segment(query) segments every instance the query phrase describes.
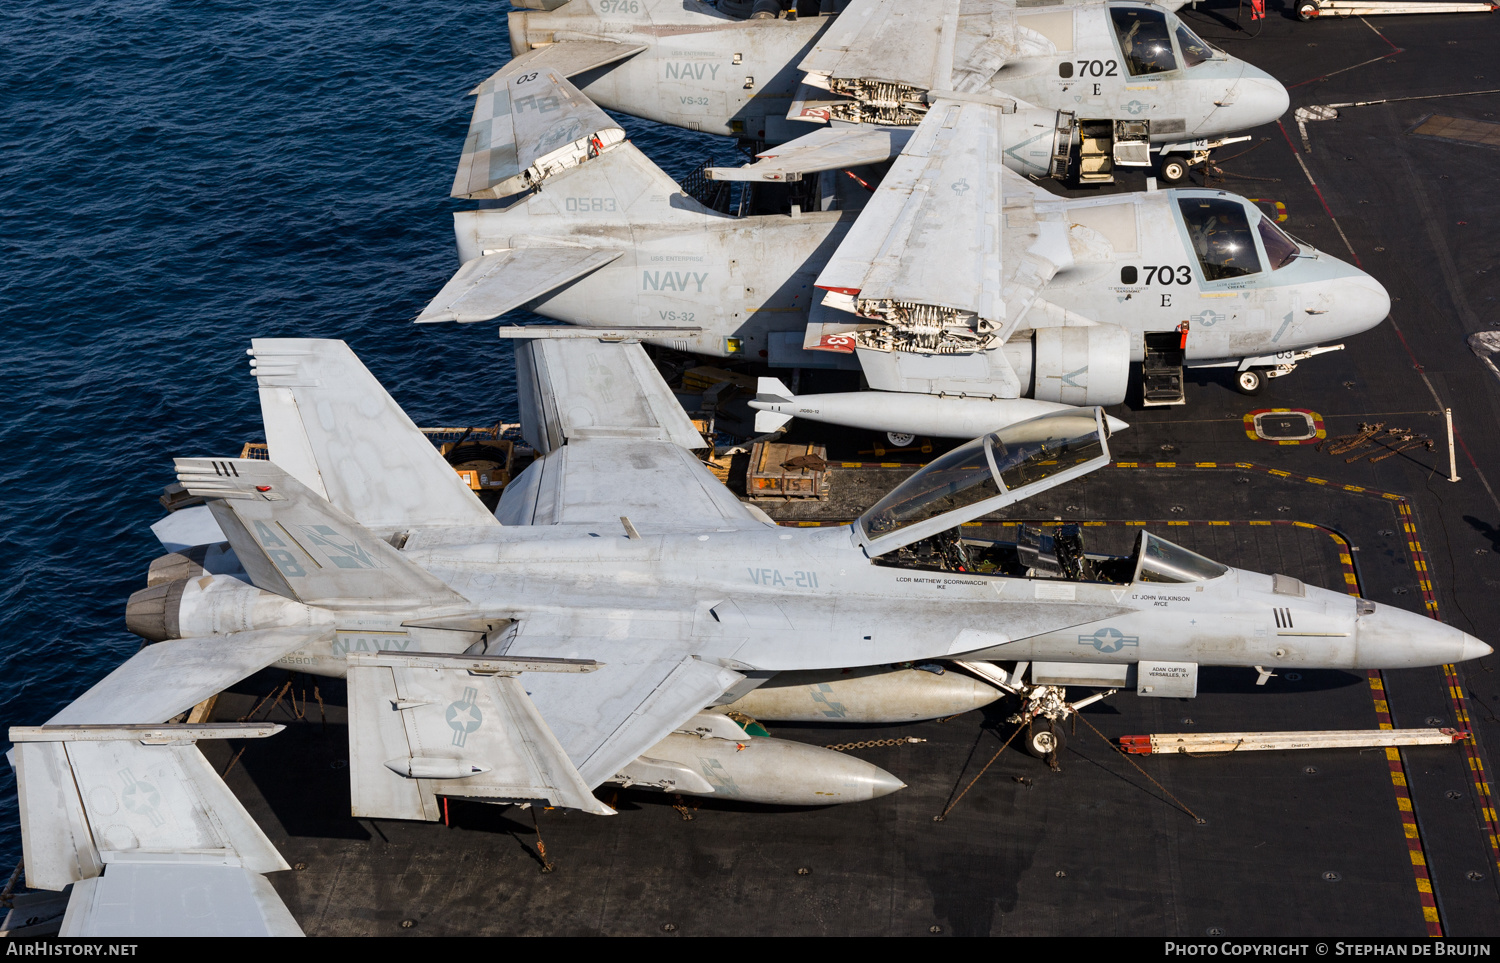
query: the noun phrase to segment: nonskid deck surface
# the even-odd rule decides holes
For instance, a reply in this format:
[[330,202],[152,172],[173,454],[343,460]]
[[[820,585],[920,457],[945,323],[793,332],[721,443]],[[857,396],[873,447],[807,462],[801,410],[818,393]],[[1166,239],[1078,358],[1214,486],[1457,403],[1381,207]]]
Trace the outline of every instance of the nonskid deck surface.
[[[540,832],[556,871],[542,874],[530,812],[454,803],[448,826],[349,819],[342,685],[304,679],[276,701],[286,676],[262,672],[219,700],[218,718],[306,716],[273,740],[205,749],[250,809],[296,869],[270,878],[309,934],[792,934],[1485,935],[1500,933],[1490,748],[1500,740],[1500,687],[1491,657],[1461,666],[1383,673],[1283,672],[1258,688],[1249,669],[1204,670],[1195,701],[1115,696],[1082,716],[1107,737],[1154,732],[1455,726],[1474,730],[1476,745],[1401,750],[1269,752],[1207,758],[1141,757],[1142,774],[1081,723],[1054,772],[1012,746],[939,824],[933,820],[994,755],[1009,734],[1007,703],[942,722],[896,727],[772,726],[776,735],[827,745],[916,736],[927,742],[850,750],[899,776],[909,788],[873,802],[819,810],[776,811],[621,792],[615,818],[540,812]],[[1500,498],[1500,385],[1465,346],[1466,336],[1500,321],[1500,271],[1491,270],[1500,218],[1500,152],[1411,133],[1434,114],[1479,122],[1500,115],[1500,94],[1344,108],[1340,120],[1308,124],[1309,154],[1291,115],[1257,135],[1216,184],[1287,212],[1286,228],[1331,254],[1359,262],[1391,291],[1392,320],[1248,398],[1231,390],[1227,373],[1189,371],[1186,407],[1112,410],[1132,426],[1111,441],[1119,466],[1020,506],[1016,517],[1106,522],[1084,528],[1092,547],[1120,551],[1133,521],[1230,564],[1285,574],[1436,615],[1494,644],[1500,635]],[[1284,80],[1294,107],[1500,88],[1492,53],[1500,47],[1500,19],[1482,14],[1298,23],[1275,10],[1256,39],[1230,30],[1235,8],[1183,13],[1204,36]],[[1273,407],[1315,411],[1333,439],[1374,421],[1410,428],[1440,442],[1377,460],[1247,438],[1245,415]],[[902,471],[838,472],[829,504],[763,503],[772,514],[792,522],[846,521]],[[875,439],[799,424],[789,440],[828,440],[831,457],[856,459]],[[1457,485],[1447,481],[1441,408],[1453,407],[1460,437]]]

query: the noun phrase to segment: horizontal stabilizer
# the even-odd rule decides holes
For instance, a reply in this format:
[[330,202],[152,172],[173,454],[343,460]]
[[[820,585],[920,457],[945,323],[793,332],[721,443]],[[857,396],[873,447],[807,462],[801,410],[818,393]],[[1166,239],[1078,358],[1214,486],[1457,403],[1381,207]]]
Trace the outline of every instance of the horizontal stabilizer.
[[516,357],[519,408],[523,436],[543,456],[576,437],[604,437],[664,441],[689,449],[706,447],[704,441],[640,344],[567,339],[546,339],[517,344]]
[[624,131],[565,78],[557,68],[513,69],[510,63],[472,91],[477,99],[451,196],[474,198],[502,198],[536,186],[549,176],[578,165],[625,141]]
[[615,812],[596,799],[533,704],[518,676],[521,671],[563,674],[565,684],[599,666],[589,661],[532,659],[523,661],[470,656],[350,654],[348,671],[350,730],[351,811],[356,817],[393,818],[434,821],[441,816],[437,795],[544,804],[606,815]]
[[64,938],[177,937],[300,937],[305,935],[266,878],[240,866],[187,863],[151,863],[115,862],[101,876],[75,884],[59,935]]
[[189,709],[226,688],[304,646],[334,639],[334,629],[320,627],[263,629],[219,636],[170,640],[146,646],[48,721],[48,725],[148,724],[161,723]]
[[[621,61],[647,49],[646,44],[630,44],[604,40],[569,40],[553,43],[527,51],[509,61],[495,76],[520,74],[544,67],[553,69],[563,76],[570,78],[602,66]],[[482,85],[469,93],[476,96],[482,90]]]
[[261,738],[282,730],[283,726],[262,724],[220,724],[208,726],[119,727],[57,726],[11,728],[28,887],[55,890],[99,875],[107,867],[126,863],[197,864],[239,867],[258,874],[290,868],[192,742],[201,738]]
[[534,247],[493,252],[467,261],[415,319],[419,323],[454,321],[464,323],[490,320],[590,273],[620,257],[624,251],[563,247]]
[[806,173],[847,168],[884,162],[898,155],[909,139],[913,129],[868,125],[820,129],[761,153],[757,162],[738,168],[708,168],[705,173],[710,179],[730,181],[798,181]]
[[303,603],[325,603],[341,600],[364,600],[380,605],[443,604],[465,605],[467,600],[272,462],[248,459],[179,458],[175,460],[179,479],[190,493],[204,496],[254,586]]
[[252,368],[257,381],[270,459],[316,494],[379,535],[432,526],[487,526],[495,524],[489,512],[344,341],[317,339],[254,339]]
[[172,512],[152,525],[151,530],[168,552],[180,552],[225,541],[224,537],[206,506],[196,505]]

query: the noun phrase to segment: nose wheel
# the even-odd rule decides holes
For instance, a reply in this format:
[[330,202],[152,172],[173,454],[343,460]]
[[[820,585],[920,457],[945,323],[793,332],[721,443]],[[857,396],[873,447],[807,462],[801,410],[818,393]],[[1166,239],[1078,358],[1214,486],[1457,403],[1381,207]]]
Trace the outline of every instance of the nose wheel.
[[1050,720],[1035,719],[1029,724],[1025,739],[1025,748],[1032,756],[1044,760],[1062,750],[1066,744],[1066,734],[1057,724]]
[[1265,384],[1265,376],[1259,369],[1247,369],[1236,374],[1236,386],[1241,393],[1254,396],[1260,393]]
[[1159,171],[1161,179],[1169,183],[1179,183],[1187,178],[1189,169],[1187,162],[1174,156],[1161,161]]

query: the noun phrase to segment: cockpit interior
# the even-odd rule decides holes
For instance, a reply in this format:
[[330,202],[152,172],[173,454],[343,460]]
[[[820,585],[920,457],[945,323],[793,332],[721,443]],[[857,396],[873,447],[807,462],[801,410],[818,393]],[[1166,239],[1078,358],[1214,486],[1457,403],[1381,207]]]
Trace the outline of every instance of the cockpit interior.
[[[1173,71],[1183,67],[1191,68],[1206,61],[1224,57],[1173,15],[1154,7],[1127,5],[1110,5],[1110,15],[1127,69],[1132,77]],[[1171,41],[1175,34],[1180,51],[1180,61]]]
[[908,545],[875,559],[876,564],[923,571],[1126,585],[1137,583],[1182,583],[1208,581],[1226,574],[1228,567],[1142,530],[1129,557],[1087,553],[1083,528],[1076,524],[1056,525],[1049,534],[1040,526],[1021,524],[1017,542],[969,537],[959,527]]
[[1260,236],[1270,271],[1278,270],[1294,262],[1302,251],[1300,245],[1277,226],[1270,218],[1255,211],[1255,228],[1251,227],[1251,213],[1241,200],[1230,196],[1210,197],[1189,195],[1179,197],[1178,206],[1191,243],[1207,281],[1226,280],[1260,273],[1265,270],[1255,243],[1255,236]]

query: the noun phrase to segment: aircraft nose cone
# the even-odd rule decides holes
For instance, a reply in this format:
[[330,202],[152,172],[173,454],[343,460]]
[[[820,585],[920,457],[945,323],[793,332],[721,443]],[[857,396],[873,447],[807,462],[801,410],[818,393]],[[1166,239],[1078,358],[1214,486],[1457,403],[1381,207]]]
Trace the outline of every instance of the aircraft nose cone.
[[1384,605],[1377,605],[1374,614],[1359,617],[1357,630],[1361,668],[1401,668],[1430,666],[1461,662],[1490,655],[1493,650],[1488,644],[1455,628],[1421,615]]
[[1325,325],[1327,339],[1351,336],[1376,327],[1389,316],[1392,301],[1387,291],[1377,280],[1367,275],[1341,279],[1338,290],[1332,299],[1332,309]]
[[1129,423],[1110,415],[1105,414],[1105,421],[1110,432],[1113,433],[1125,430],[1129,428]]
[[1285,87],[1272,76],[1252,66],[1248,66],[1239,83],[1234,105],[1242,119],[1242,127],[1248,128],[1270,123],[1280,118],[1289,108],[1289,95]]
[[1200,136],[1228,135],[1276,121],[1289,108],[1289,95],[1285,87],[1273,77],[1261,70],[1247,64],[1242,74],[1216,102],[1218,106],[1211,111],[1196,132]]

